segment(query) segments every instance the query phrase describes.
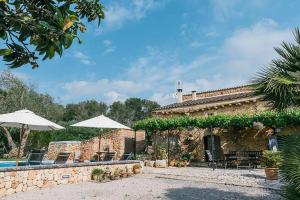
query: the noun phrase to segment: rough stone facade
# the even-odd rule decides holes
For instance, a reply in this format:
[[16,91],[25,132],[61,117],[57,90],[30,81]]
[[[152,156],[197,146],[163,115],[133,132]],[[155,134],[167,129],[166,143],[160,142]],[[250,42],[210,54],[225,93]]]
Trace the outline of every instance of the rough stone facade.
[[[240,87],[230,88],[204,92],[188,94],[182,96],[183,102],[169,105],[160,108],[153,111],[153,115],[161,117],[182,116],[182,115],[207,117],[209,115],[226,114],[224,115],[241,114],[252,114],[270,109],[266,102],[259,96],[255,96],[250,86],[241,86]],[[268,148],[268,137],[274,133],[273,129],[265,127],[257,129],[258,128],[239,130],[229,130],[213,129],[213,135],[219,138],[220,144],[220,158],[224,158],[223,154],[232,151],[261,151]],[[174,134],[178,141],[177,152],[182,155],[186,152],[192,152],[195,160],[201,161],[205,160],[205,136],[212,134],[207,129],[182,130]],[[300,133],[300,127],[289,127],[276,135],[285,134],[289,134],[292,132]],[[162,140],[166,145],[166,133],[157,140]]]
[[123,161],[124,162],[98,163],[89,163],[71,164],[63,166],[56,166],[54,165],[50,166],[13,168],[0,169],[0,197],[11,194],[19,192],[24,192],[53,186],[58,185],[79,183],[91,180],[91,173],[94,168],[99,168],[104,170],[108,168],[112,171],[117,168],[125,170],[125,167],[132,170],[132,166],[139,162],[135,161],[131,161],[127,162]]
[[50,142],[48,148],[47,160],[55,160],[57,156],[60,152],[66,152],[71,153],[68,162],[70,162],[74,160],[75,151],[76,152],[80,152],[81,150],[81,142],[79,141],[61,141],[57,142]]
[[[80,160],[84,161],[85,160],[91,160],[95,154],[99,151],[99,139],[100,138],[96,137],[89,140],[81,142],[79,141],[67,141],[53,142],[49,143],[47,159],[50,160],[55,160],[59,152],[66,152],[71,153],[69,160],[70,162],[74,160],[75,151],[80,153]],[[109,150],[111,152],[116,152],[117,159],[120,159],[124,153],[129,153],[134,152],[134,142],[135,134],[133,130],[119,129],[121,130],[116,130],[108,134],[106,134],[101,138],[100,151],[105,151]],[[144,149],[145,135],[145,131],[136,131],[136,152],[138,153],[143,151]]]

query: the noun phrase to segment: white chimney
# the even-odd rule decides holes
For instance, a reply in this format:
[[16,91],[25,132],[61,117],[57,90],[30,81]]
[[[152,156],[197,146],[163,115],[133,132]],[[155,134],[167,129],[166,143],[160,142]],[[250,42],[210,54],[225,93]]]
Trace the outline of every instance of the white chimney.
[[180,81],[178,81],[177,86],[177,103],[182,103],[183,100],[182,95],[182,86]]
[[192,92],[192,100],[196,100],[197,99],[197,95],[195,90],[193,91]]

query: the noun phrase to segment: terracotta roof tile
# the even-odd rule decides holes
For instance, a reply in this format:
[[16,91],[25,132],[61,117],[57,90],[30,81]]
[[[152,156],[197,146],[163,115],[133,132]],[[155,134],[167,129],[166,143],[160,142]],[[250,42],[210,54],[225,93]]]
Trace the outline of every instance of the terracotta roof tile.
[[243,98],[250,97],[254,95],[254,93],[252,92],[242,92],[244,93],[239,93],[224,95],[211,97],[203,98],[195,100],[191,100],[185,101],[181,103],[176,103],[168,105],[155,109],[154,111],[166,109],[181,107],[196,105],[198,105],[212,103],[223,101],[233,100]]

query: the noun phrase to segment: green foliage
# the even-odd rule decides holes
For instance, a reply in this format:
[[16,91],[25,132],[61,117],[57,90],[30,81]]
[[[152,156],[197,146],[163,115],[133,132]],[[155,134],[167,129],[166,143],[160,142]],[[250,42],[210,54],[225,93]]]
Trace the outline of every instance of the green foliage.
[[89,22],[97,20],[99,26],[100,20],[104,19],[104,13],[102,4],[97,0],[50,0],[46,1],[34,0],[7,0],[3,1],[0,1],[0,39],[4,41],[5,48],[0,50],[0,56],[2,56],[4,61],[7,62],[9,67],[14,68],[27,64],[31,64],[32,68],[38,67],[37,60],[41,55],[43,60],[53,58],[56,53],[61,56],[64,50],[68,48],[72,45],[74,39],[77,38],[79,42],[81,42],[78,36],[78,31],[84,32],[86,28],[80,19],[86,20]]
[[[151,115],[151,110],[159,106],[156,102],[146,100],[137,98],[129,98],[124,103],[120,102],[114,103],[110,106],[102,102],[98,102],[94,100],[89,100],[77,103],[69,104],[65,106],[55,102],[53,98],[49,95],[36,92],[33,86],[26,83],[12,74],[8,71],[5,71],[0,74],[0,114],[11,112],[22,109],[28,109],[39,115],[66,127],[66,129],[57,131],[41,132],[31,131],[28,138],[27,146],[27,150],[34,148],[48,147],[49,142],[54,141],[63,141],[72,140],[81,141],[86,140],[99,135],[99,129],[88,128],[72,127],[70,125],[82,120],[97,116],[102,114],[107,115],[113,119],[130,126],[134,122],[143,118]],[[9,131],[15,143],[18,144],[19,140],[19,130],[10,128]],[[0,141],[3,141],[8,150],[10,151],[7,139],[0,128]]]
[[96,168],[92,170],[92,175],[99,176],[104,174],[104,171],[101,169]]
[[269,150],[265,150],[263,153],[262,160],[261,162],[262,166],[269,168],[279,168],[281,165],[283,161],[283,158],[281,153],[279,152],[274,152]]
[[300,94],[299,90],[300,86],[300,31],[297,27],[294,32],[295,43],[291,43],[283,42],[280,48],[275,48],[275,50],[280,57],[281,58],[273,60],[269,66],[265,68],[258,74],[256,79],[253,81],[257,94],[263,95],[266,100],[270,102],[275,109],[283,110],[289,107],[300,106]]
[[281,180],[284,184],[284,187],[282,189],[282,195],[286,198],[291,200],[298,199],[300,195],[300,153],[299,155],[300,149],[300,136],[296,134],[288,137],[285,140],[282,147],[282,153],[284,160],[280,169],[280,174]]
[[133,123],[137,121],[145,118],[151,115],[151,111],[154,109],[160,107],[158,106],[160,105],[155,102],[143,99],[137,98],[128,98],[124,103],[118,101],[113,103],[110,107],[109,111],[108,116],[115,120],[128,126],[132,126]]
[[181,160],[186,161],[190,161],[194,158],[193,157],[192,153],[186,153],[182,155],[180,159]]
[[239,115],[241,114],[233,115],[217,115],[205,117],[193,117],[187,116],[179,117],[161,118],[157,117],[147,118],[143,120],[137,122],[133,125],[133,129],[138,130],[146,130],[147,134],[151,134],[156,131],[174,130],[177,129],[194,127],[203,129],[208,128],[221,128],[225,129],[232,128],[240,129],[253,127],[253,122],[260,122],[269,127],[285,127],[289,125],[296,125],[300,123],[300,109],[296,108],[290,109],[280,112],[272,111],[267,111],[251,115]]
[[162,144],[157,144],[155,148],[156,148],[155,155],[156,153],[155,158],[156,159],[160,160],[165,159],[167,158],[166,149]]

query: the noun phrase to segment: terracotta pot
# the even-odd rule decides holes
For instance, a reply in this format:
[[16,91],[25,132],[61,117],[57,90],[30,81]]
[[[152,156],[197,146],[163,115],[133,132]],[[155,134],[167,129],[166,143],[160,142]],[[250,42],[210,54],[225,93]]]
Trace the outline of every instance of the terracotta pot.
[[175,165],[175,160],[172,160],[169,162],[169,166],[174,167]]
[[126,178],[127,177],[127,173],[125,173],[121,174],[122,179],[123,178]]
[[141,168],[138,168],[134,169],[134,174],[140,174],[141,172]]
[[127,175],[129,177],[133,175],[133,173],[132,172],[128,172]]
[[278,180],[278,173],[279,169],[277,168],[265,168],[266,179],[269,180]]

